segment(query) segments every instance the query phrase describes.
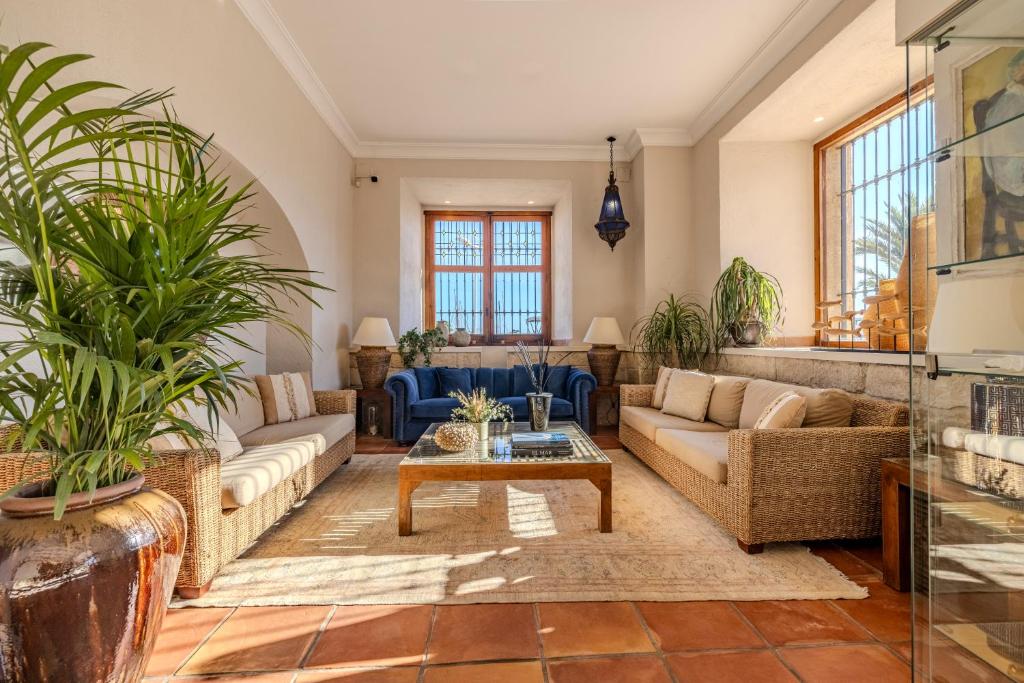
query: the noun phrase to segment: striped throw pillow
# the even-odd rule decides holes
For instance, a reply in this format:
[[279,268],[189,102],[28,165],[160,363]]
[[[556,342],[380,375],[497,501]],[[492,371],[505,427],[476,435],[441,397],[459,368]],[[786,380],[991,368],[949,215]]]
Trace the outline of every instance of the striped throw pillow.
[[317,415],[309,372],[287,373],[271,375],[257,375],[254,379],[260,394],[264,411],[265,424],[269,425],[298,420]]

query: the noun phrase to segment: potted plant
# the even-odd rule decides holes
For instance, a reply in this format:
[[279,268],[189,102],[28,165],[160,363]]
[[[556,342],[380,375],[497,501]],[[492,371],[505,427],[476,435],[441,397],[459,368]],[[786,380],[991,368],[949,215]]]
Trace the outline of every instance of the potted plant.
[[431,357],[434,350],[445,347],[447,343],[446,337],[441,328],[437,327],[421,332],[415,327],[402,334],[398,341],[398,351],[402,360],[404,367],[411,368],[415,365],[416,360],[421,356],[425,367],[431,367]]
[[510,407],[488,396],[483,388],[475,388],[468,394],[461,391],[451,392],[449,396],[458,400],[460,405],[452,410],[452,415],[455,421],[461,421],[473,424],[477,431],[479,442],[486,450],[488,441],[490,422],[500,420],[507,423],[512,417],[512,412]]
[[142,676],[175,583],[186,531],[183,509],[172,496],[144,488],[144,468],[162,462],[147,441],[172,432],[204,444],[210,436],[182,415],[179,404],[200,395],[213,420],[237,386],[239,364],[226,356],[221,339],[246,346],[236,329],[252,321],[268,320],[301,334],[275,302],[275,295],[307,298],[314,285],[303,272],[269,266],[254,256],[225,256],[221,250],[261,238],[265,229],[238,221],[250,198],[249,189],[228,190],[228,179],[207,169],[211,143],[172,118],[168,92],[142,92],[114,106],[77,108],[76,98],[115,86],[95,81],[76,83],[62,72],[84,55],[59,55],[36,66],[32,57],[47,45],[31,42],[0,53],[0,123],[6,155],[0,165],[0,314],[9,320],[16,339],[0,342],[0,421],[5,422],[5,478],[27,484],[6,491],[0,518],[0,673],[11,680],[111,681],[138,680]]
[[782,293],[780,284],[774,276],[757,270],[741,257],[735,257],[729,267],[724,270],[714,288],[712,295],[712,317],[715,323],[716,335],[721,341],[730,338],[738,345],[748,346],[760,344],[769,339],[782,318]]
[[658,303],[652,313],[637,321],[630,333],[633,349],[641,357],[641,370],[649,372],[662,365],[671,367],[694,368],[703,368],[709,357],[718,352],[709,315],[701,305],[695,302],[677,298],[671,293],[668,298]]
[[[526,393],[527,409],[531,429],[535,431],[545,431],[548,425],[553,394],[545,390],[550,374],[549,360],[551,349],[550,343],[542,339],[536,346],[537,364],[533,363],[530,348],[522,341],[517,342],[515,348],[515,354],[527,373],[535,392]],[[568,355],[564,353],[561,358],[552,365],[557,365]]]

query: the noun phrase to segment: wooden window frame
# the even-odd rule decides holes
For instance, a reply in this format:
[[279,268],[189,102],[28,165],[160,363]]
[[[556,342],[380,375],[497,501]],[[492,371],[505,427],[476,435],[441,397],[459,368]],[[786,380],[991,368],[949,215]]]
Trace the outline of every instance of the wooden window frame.
[[[552,303],[551,286],[551,211],[424,211],[424,326],[427,330],[436,326],[435,273],[440,272],[462,272],[483,273],[483,335],[472,335],[472,345],[510,345],[519,341],[534,342],[541,340],[551,340],[551,307]],[[494,274],[504,272],[541,272],[542,310],[541,334],[537,335],[498,335],[494,333],[493,289],[494,285]],[[434,226],[437,221],[461,219],[472,218],[480,219],[483,224],[483,266],[439,266],[434,263]],[[493,223],[495,218],[541,221],[542,255],[541,266],[494,266]]]
[[[856,137],[863,130],[875,126],[888,114],[895,116],[906,109],[908,100],[927,90],[933,84],[933,76],[928,76],[912,86],[909,92],[904,90],[862,114],[815,143],[813,147],[813,177],[814,181],[813,208],[815,294],[814,305],[823,300],[822,245],[822,232],[824,228],[824,204],[822,200],[825,190],[825,178],[823,173],[825,154],[832,147],[844,140]],[[814,330],[814,346],[838,348],[869,349],[868,341],[855,341],[823,340],[821,330]],[[813,320],[818,321],[818,308],[813,309]]]

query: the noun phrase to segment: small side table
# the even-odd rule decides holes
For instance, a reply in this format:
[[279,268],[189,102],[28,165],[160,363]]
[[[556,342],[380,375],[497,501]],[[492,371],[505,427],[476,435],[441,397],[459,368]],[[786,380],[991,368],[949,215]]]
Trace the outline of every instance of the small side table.
[[594,434],[598,426],[598,409],[601,402],[611,403],[610,412],[614,414],[616,421],[612,424],[617,424],[618,418],[620,388],[620,384],[613,384],[608,386],[598,386],[589,394],[589,410],[591,418],[590,434]]
[[392,435],[392,412],[391,397],[385,389],[357,389],[357,433],[369,436],[371,425],[376,425],[376,436],[390,439]]
[[890,458],[881,460],[881,498],[882,520],[883,562],[883,580],[885,584],[897,591],[909,591],[911,587],[911,522],[910,458]]

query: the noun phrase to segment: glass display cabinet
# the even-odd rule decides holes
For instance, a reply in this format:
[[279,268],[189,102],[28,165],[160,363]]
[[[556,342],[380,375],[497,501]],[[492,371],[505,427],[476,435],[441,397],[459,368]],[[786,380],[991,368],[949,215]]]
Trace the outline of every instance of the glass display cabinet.
[[912,167],[906,181],[907,204],[921,209],[908,215],[908,227],[910,327],[921,343],[913,344],[912,403],[911,509],[914,676],[923,681],[1024,680],[1024,3],[1020,0],[980,0],[955,5],[961,10],[915,36],[907,44],[907,110],[923,97],[932,98],[932,118],[909,118],[906,160],[925,153],[929,162]]

